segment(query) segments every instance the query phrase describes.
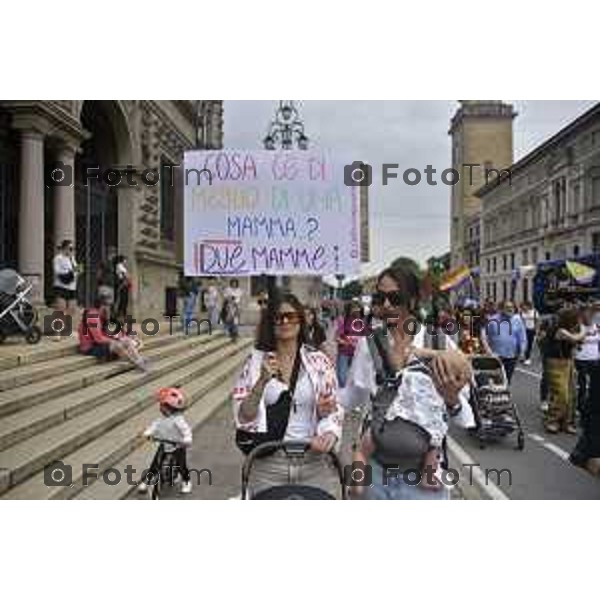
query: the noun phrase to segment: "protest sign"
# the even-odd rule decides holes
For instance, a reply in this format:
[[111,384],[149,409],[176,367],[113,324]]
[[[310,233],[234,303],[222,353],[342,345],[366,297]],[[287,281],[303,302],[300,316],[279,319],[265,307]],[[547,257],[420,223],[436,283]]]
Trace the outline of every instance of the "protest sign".
[[186,275],[298,275],[302,274],[327,275],[342,273],[349,275],[358,273],[360,257],[359,187],[344,185],[344,162],[326,151],[285,151],[219,150],[219,151],[186,151],[184,162],[184,263]]

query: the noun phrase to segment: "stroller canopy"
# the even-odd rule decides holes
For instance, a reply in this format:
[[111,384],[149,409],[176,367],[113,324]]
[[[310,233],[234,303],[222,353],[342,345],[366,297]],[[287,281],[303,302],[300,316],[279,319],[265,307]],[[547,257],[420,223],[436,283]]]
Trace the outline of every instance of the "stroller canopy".
[[17,291],[17,287],[22,279],[19,274],[15,270],[11,269],[2,269],[0,272],[0,293],[3,293],[12,296],[16,295]]

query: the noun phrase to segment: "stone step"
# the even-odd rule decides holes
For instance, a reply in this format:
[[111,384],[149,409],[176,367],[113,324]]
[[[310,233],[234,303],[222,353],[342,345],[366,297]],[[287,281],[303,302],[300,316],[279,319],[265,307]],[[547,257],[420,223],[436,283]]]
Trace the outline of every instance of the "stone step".
[[[129,393],[105,403],[76,417],[27,439],[0,453],[0,494],[38,473],[34,479],[43,486],[43,467],[97,440],[102,444],[104,436],[109,435],[111,430],[120,426],[145,409],[152,408],[152,414],[156,419],[155,390],[162,385],[188,384],[201,377],[207,379],[207,386],[211,381],[211,374],[215,369],[226,368],[229,359],[248,349],[251,341],[244,341],[235,345],[230,344],[196,362],[192,362],[140,387]],[[136,441],[129,440],[129,444],[139,443],[141,440]],[[79,469],[82,463],[73,463]]]
[[14,368],[23,365],[29,365],[75,354],[77,351],[78,344],[75,338],[70,338],[59,343],[44,339],[37,345],[27,345],[23,344],[15,345],[4,344],[0,346],[0,369]]
[[[42,341],[35,345],[30,345],[24,342],[14,343],[5,343],[0,346],[0,370],[21,366],[30,365],[71,355],[76,354],[78,349],[77,336],[74,334],[58,342],[53,341],[47,337],[42,337]],[[154,336],[147,336],[141,330],[141,325],[137,323],[132,326],[145,343],[151,339],[175,334],[178,329],[176,324],[171,325],[168,321],[159,321],[159,331]],[[195,329],[190,331],[195,333]]]
[[154,363],[152,371],[146,374],[141,373],[137,370],[124,373],[120,376],[111,378],[91,386],[44,402],[11,414],[0,419],[0,451],[37,433],[74,417],[112,398],[125,394],[138,386],[167,373],[172,370],[209,354],[230,343],[223,336],[209,340],[195,337],[188,340],[186,345],[174,356],[160,355],[160,360]]
[[[158,415],[154,394],[157,388],[164,385],[181,384],[183,389],[192,405],[186,412],[186,419],[198,403],[204,404],[203,394],[219,391],[224,394],[223,402],[231,390],[230,383],[226,389],[219,387],[226,377],[230,382],[238,372],[250,346],[250,341],[241,341],[236,345],[230,345],[214,356],[215,362],[193,363],[157,380],[153,384],[137,390],[136,395],[146,397],[142,410],[108,430],[104,434],[73,450],[56,455],[67,465],[72,466],[72,485],[67,487],[57,486],[45,486],[42,466],[31,472],[29,478],[8,490],[0,499],[64,499],[72,497],[80,492],[90,493],[83,486],[82,468],[83,464],[98,464],[100,473],[122,460],[129,454],[142,446],[148,449],[150,444],[139,435]],[[71,435],[76,435],[77,431],[71,428]],[[100,492],[98,487],[91,497]],[[55,458],[43,464],[50,464]]]
[[[64,376],[60,373],[47,381],[40,381],[11,390],[0,392],[0,417],[6,416],[14,412],[25,409],[63,394],[70,393],[89,386],[97,382],[127,371],[135,370],[134,366],[126,360],[121,359],[107,363],[98,363],[94,360],[88,367],[68,374]],[[160,356],[164,357],[176,354],[189,342],[186,337],[182,337],[162,347],[158,345],[145,352],[144,356],[150,359]],[[197,340],[204,341],[211,339],[223,338],[223,334],[216,334],[212,337],[194,336]]]
[[[97,365],[96,358],[75,353],[51,358],[42,362],[26,365],[20,365],[3,371],[0,375],[0,392],[12,389],[46,379],[92,365]],[[147,337],[143,345],[144,353],[159,345],[163,347],[184,338],[183,333],[177,333],[172,336],[166,335]]]
[[[97,479],[91,480],[91,485],[81,488],[81,491],[72,499],[79,500],[115,500],[124,499],[137,492],[137,487],[128,483],[125,469],[130,467],[136,471],[131,474],[131,481],[139,481],[141,474],[148,468],[153,455],[156,450],[156,444],[145,440],[141,445],[124,457],[118,463],[105,467],[99,467]],[[206,386],[196,385],[196,391],[190,386],[186,391],[199,398],[186,413],[186,419],[194,430],[212,416],[228,399],[238,371],[243,361],[241,356],[229,369],[222,378],[219,384],[207,391]],[[116,469],[121,475],[121,480],[115,485],[108,485],[101,476],[110,467]],[[202,465],[189,464],[189,468],[201,469]],[[202,474],[201,481],[207,476]]]

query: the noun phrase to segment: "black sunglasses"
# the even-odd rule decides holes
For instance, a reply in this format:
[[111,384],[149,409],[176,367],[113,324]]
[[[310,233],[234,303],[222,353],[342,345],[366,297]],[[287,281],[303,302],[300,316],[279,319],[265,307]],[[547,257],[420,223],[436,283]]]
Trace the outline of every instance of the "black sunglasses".
[[377,291],[372,294],[372,304],[376,306],[380,306],[384,305],[386,298],[391,306],[408,306],[408,298],[406,294],[400,291],[395,291],[387,292]]
[[297,312],[283,312],[277,313],[274,317],[274,321],[276,325],[280,325],[287,321],[290,324],[298,324],[302,322],[302,315]]

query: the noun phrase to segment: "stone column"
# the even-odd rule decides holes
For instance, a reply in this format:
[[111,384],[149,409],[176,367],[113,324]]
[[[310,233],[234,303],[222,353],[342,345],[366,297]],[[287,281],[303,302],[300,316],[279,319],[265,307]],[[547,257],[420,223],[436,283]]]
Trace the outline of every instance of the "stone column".
[[56,159],[65,166],[60,167],[65,171],[65,181],[70,185],[58,185],[53,189],[54,215],[54,245],[56,246],[64,240],[70,240],[75,245],[75,225],[74,166],[75,150],[71,147],[65,146],[58,149]]
[[32,298],[33,302],[38,305],[43,303],[44,281],[44,138],[41,133],[32,131],[22,131],[21,136],[20,181],[19,238],[19,272],[33,283]]

